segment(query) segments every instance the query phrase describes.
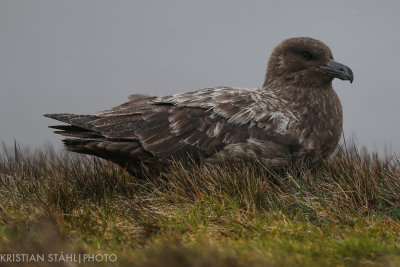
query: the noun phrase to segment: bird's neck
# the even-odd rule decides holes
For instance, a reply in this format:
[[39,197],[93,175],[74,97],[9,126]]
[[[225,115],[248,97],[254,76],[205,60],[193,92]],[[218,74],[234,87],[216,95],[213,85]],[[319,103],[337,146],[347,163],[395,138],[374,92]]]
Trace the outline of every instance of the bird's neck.
[[339,100],[337,95],[332,86],[332,83],[328,83],[323,87],[310,85],[306,85],[282,84],[271,82],[259,89],[265,92],[272,93],[276,98],[281,100],[289,107],[295,110],[299,108],[303,109],[306,107],[313,109],[315,108],[321,110],[328,109],[331,104],[336,105]]
[[[292,111],[299,121],[304,121],[311,117],[318,122],[318,126],[321,123],[320,127],[328,129],[338,124],[341,130],[342,118],[342,107],[339,98],[333,88],[331,83],[324,88],[308,87],[309,88],[291,86],[272,88],[274,87],[261,88],[261,91],[274,95],[285,107]],[[329,122],[325,120],[331,118]]]

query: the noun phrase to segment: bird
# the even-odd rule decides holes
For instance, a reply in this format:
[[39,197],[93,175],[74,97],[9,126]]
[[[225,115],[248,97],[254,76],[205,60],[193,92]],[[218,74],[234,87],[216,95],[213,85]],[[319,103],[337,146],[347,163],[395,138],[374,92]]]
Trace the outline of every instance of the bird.
[[63,140],[66,150],[96,156],[113,162],[124,168],[135,177],[142,178],[144,167],[157,169],[173,160],[186,161],[189,157],[201,162],[218,163],[227,160],[259,161],[267,168],[280,169],[292,163],[311,161],[319,162],[328,158],[338,145],[341,136],[343,116],[341,102],[332,85],[333,78],[353,82],[353,72],[349,67],[334,60],[331,50],[327,45],[316,39],[308,37],[297,37],[284,40],[272,52],[268,62],[264,83],[259,88],[249,89],[222,86],[206,88],[167,96],[155,96],[140,94],[131,95],[128,102],[93,115],[80,115],[65,113],[43,115],[67,124],[48,127],[56,129],[55,133],[68,137]]

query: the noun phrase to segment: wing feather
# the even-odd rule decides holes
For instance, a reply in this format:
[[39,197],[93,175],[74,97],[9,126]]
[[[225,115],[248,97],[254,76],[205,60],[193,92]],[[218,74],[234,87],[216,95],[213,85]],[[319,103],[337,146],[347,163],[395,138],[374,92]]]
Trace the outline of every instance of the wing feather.
[[65,141],[67,145],[73,150],[106,158],[118,163],[132,161],[134,157],[138,160],[162,160],[178,156],[184,156],[188,152],[193,152],[201,158],[217,159],[228,155],[246,157],[250,155],[256,155],[269,158],[287,158],[291,146],[295,148],[299,141],[290,137],[286,132],[289,123],[296,117],[282,109],[282,104],[271,94],[263,92],[222,87],[203,89],[187,93],[164,97],[153,97],[145,95],[130,95],[130,101],[106,111],[90,116],[67,114],[51,114],[50,117],[70,124],[72,128],[61,127],[63,135],[81,138],[81,143],[74,141]]

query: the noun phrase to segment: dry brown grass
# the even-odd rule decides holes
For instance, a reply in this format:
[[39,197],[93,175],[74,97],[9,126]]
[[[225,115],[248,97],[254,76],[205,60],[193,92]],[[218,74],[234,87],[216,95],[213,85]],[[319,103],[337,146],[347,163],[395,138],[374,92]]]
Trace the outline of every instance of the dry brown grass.
[[358,152],[356,148],[339,150],[335,156],[318,168],[311,170],[301,166],[292,166],[281,172],[272,172],[257,163],[226,162],[220,165],[173,162],[160,176],[148,175],[146,180],[137,180],[115,165],[95,158],[66,153],[57,153],[50,148],[26,154],[16,147],[14,151],[4,150],[0,160],[0,248],[2,252],[15,253],[19,251],[48,253],[61,250],[77,253],[110,251],[119,254],[118,265],[163,266],[221,266],[315,264],[319,265],[354,264],[394,264],[400,253],[399,239],[400,199],[400,160],[395,156],[380,159],[376,155]]

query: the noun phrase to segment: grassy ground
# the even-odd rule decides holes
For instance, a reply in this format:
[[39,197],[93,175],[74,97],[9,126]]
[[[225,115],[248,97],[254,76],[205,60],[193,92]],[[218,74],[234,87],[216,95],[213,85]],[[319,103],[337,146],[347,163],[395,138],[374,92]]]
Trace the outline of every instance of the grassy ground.
[[[222,166],[192,164],[184,167],[179,163],[172,163],[169,169],[159,176],[139,181],[112,164],[97,159],[70,154],[58,154],[49,149],[43,152],[21,154],[17,149],[15,154],[4,151],[0,160],[0,252],[4,255],[27,254],[31,255],[44,254],[46,259],[41,265],[54,266],[55,255],[95,255],[116,254],[117,262],[100,261],[105,266],[343,266],[400,266],[400,159],[393,157],[383,160],[368,154],[361,155],[354,148],[349,152],[340,152],[317,170],[288,168],[284,173],[271,173],[259,164],[226,163]],[[0,265],[16,266],[6,262],[0,258]],[[72,264],[58,260],[58,264],[68,266]],[[86,265],[96,265],[89,259]]]

